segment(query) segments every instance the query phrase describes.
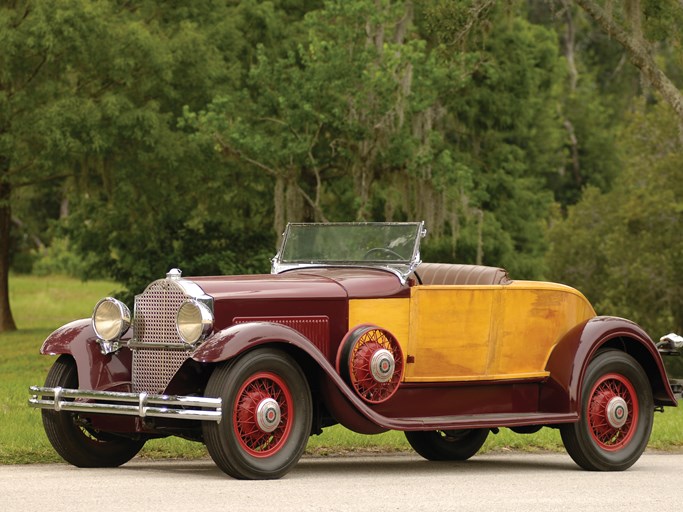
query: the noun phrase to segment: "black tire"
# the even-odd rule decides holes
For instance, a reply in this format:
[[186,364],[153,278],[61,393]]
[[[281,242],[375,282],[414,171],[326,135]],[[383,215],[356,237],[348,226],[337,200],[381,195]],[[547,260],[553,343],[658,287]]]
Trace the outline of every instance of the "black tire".
[[581,389],[581,399],[580,420],[576,423],[561,425],[560,429],[563,442],[567,451],[573,460],[582,468],[593,471],[621,471],[629,468],[637,461],[645,449],[649,440],[653,424],[654,406],[651,386],[646,374],[638,362],[627,354],[616,350],[609,350],[600,353],[589,363]]
[[468,429],[468,430],[428,431],[406,431],[405,435],[412,448],[420,455],[429,461],[464,461],[476,454],[483,445],[489,435],[489,429]]
[[210,455],[219,468],[227,474],[238,479],[276,479],[284,475],[297,463],[304,451],[310,435],[312,423],[312,401],[309,386],[304,373],[294,359],[282,351],[271,349],[257,349],[242,356],[234,362],[225,363],[215,369],[208,381],[205,396],[222,398],[222,418],[220,423],[203,422],[204,440]]
[[[42,414],[43,425],[48,439],[55,450],[64,460],[75,466],[85,468],[110,467],[117,467],[129,461],[140,451],[145,443],[145,439],[131,439],[104,432],[88,427],[78,414],[72,412],[43,409]],[[62,355],[55,362],[48,373],[44,387],[57,387],[77,389],[78,385],[77,367],[74,361],[70,356]]]

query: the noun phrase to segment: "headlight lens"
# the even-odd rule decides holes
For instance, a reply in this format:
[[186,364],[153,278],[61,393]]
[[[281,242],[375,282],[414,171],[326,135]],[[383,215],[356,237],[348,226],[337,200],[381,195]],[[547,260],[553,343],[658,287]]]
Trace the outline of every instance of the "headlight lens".
[[130,326],[131,320],[131,316],[129,308],[122,302],[112,297],[108,297],[99,301],[95,307],[92,318],[92,326],[97,336],[104,341],[112,341],[116,340],[126,332]]
[[183,341],[188,344],[193,344],[205,337],[212,329],[214,320],[213,315],[209,308],[204,304],[195,300],[189,300],[182,304],[177,313],[177,330],[179,335]]

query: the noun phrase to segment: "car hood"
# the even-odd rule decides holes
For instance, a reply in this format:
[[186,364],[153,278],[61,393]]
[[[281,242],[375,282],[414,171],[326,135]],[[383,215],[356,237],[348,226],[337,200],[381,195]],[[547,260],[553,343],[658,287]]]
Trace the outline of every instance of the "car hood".
[[402,285],[398,277],[391,272],[377,269],[317,268],[291,270],[277,275],[253,275],[210,277],[191,277],[187,278],[200,286],[205,293],[218,300],[241,298],[246,299],[340,299],[392,297],[408,296],[409,290],[408,285]]

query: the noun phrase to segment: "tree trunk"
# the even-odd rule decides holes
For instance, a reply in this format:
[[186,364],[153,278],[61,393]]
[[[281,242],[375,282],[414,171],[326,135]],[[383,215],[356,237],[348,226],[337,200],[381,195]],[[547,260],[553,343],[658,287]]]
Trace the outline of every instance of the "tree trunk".
[[564,36],[564,43],[563,45],[564,53],[567,63],[570,83],[569,84],[570,93],[573,94],[576,92],[579,75],[578,69],[576,65],[575,53],[576,35],[575,25],[573,20],[571,4],[569,4],[569,0],[562,0],[562,4],[565,11],[566,28]]
[[11,211],[10,200],[11,188],[8,175],[9,169],[9,160],[5,157],[0,157],[0,332],[15,331],[16,327],[11,311],[9,299],[9,281],[10,249]]
[[643,75],[654,88],[658,91],[679,117],[679,125],[683,126],[683,94],[658,66],[649,52],[646,41],[636,33],[629,33],[616,22],[598,3],[592,0],[576,0],[579,5],[598,23],[603,30],[625,48],[632,63],[639,68]]

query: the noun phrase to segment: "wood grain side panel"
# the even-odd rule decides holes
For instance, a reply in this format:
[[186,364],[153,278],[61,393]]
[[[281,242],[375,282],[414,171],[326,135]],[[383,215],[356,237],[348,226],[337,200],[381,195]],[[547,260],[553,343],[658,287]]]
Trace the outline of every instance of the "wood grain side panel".
[[410,338],[408,349],[409,355],[414,356],[414,363],[406,366],[406,381],[440,381],[478,379],[485,375],[488,361],[491,325],[491,317],[495,293],[499,286],[483,287],[430,286],[413,288],[411,315]]
[[498,295],[498,313],[493,316],[494,325],[487,370],[488,375],[528,374],[543,371],[553,348],[566,333],[575,326],[594,316],[595,312],[585,298],[573,289],[559,285],[553,285],[542,283],[518,283],[507,288]]

